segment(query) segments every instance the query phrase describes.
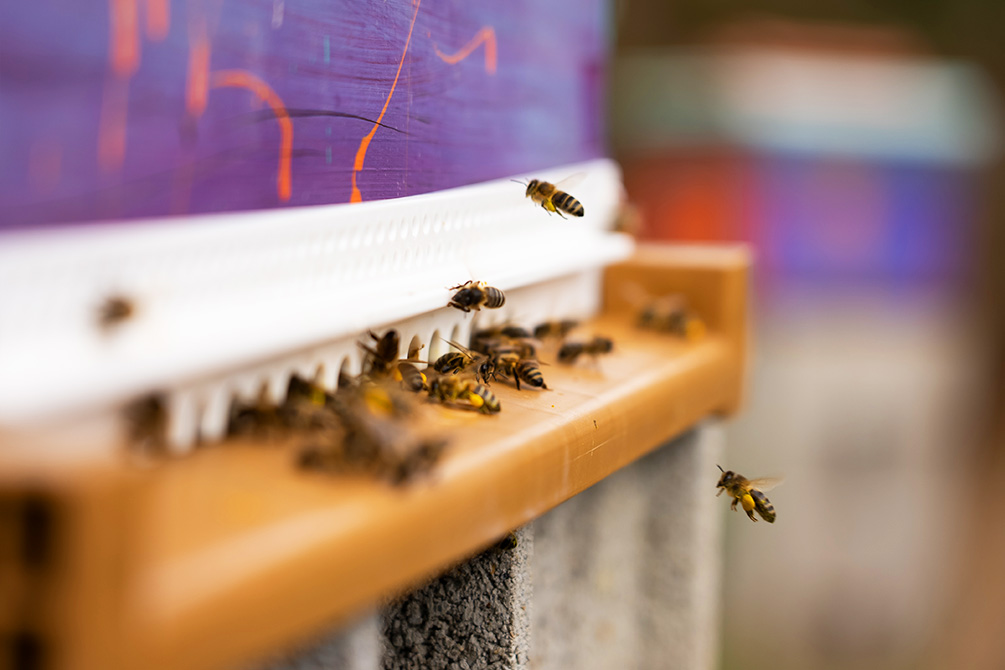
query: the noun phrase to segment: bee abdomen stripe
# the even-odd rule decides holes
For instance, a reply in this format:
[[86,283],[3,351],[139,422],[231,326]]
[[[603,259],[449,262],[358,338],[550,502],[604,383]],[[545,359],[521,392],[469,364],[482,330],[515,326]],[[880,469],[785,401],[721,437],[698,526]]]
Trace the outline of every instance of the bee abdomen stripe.
[[486,306],[490,308],[494,308],[501,307],[505,302],[505,296],[503,292],[493,287],[488,287],[486,290],[487,297]]

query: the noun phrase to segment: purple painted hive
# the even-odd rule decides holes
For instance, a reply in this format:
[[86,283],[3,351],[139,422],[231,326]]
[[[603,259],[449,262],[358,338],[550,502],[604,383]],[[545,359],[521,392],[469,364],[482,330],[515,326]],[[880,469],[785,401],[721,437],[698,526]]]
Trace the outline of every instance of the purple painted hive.
[[77,3],[4,2],[0,23],[0,229],[103,220],[365,201],[421,194],[603,155],[603,80],[607,57],[605,4],[600,0],[539,2],[469,3],[452,0],[307,1],[288,6],[282,1],[85,0]]

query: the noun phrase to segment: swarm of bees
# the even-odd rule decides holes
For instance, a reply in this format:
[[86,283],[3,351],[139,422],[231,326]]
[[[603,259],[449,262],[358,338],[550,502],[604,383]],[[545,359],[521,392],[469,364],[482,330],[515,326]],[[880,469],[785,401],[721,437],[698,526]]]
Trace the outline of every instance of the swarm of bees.
[[781,483],[781,478],[761,478],[749,480],[735,472],[722,470],[721,466],[717,466],[722,473],[717,485],[718,490],[717,497],[726,491],[732,498],[731,509],[735,512],[738,502],[751,520],[756,523],[755,510],[767,523],[773,523],[776,519],[776,511],[764,493]]

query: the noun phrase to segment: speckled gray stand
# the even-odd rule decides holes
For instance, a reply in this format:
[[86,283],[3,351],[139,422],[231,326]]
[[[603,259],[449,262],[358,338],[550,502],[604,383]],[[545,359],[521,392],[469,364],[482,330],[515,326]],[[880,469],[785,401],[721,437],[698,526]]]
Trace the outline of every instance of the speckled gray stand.
[[429,668],[452,670],[508,670],[528,667],[531,590],[531,558],[533,554],[533,534],[528,526],[517,531],[508,539],[454,568],[386,609],[384,613],[385,657],[384,670],[417,670]]
[[534,522],[535,551],[533,563],[534,603],[532,622],[531,667],[535,670],[634,668],[641,670],[711,670],[716,664],[722,515],[716,504],[717,463],[722,454],[723,434],[720,426],[712,422],[681,437],[566,502]]
[[721,519],[714,488],[723,440],[721,426],[709,422],[579,494],[516,533],[516,547],[496,546],[461,564],[377,614],[301,653],[269,666],[267,670],[518,670],[580,670],[620,668],[687,670],[711,670],[716,664]]

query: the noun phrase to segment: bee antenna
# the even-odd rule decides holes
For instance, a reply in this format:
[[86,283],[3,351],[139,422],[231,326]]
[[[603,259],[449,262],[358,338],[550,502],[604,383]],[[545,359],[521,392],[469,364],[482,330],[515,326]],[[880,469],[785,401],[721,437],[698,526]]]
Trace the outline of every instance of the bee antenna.
[[525,186],[529,183],[516,180],[512,180],[511,178],[510,182],[511,181]]
[[725,472],[720,465],[717,465],[717,466],[720,470],[720,471],[724,473]]

